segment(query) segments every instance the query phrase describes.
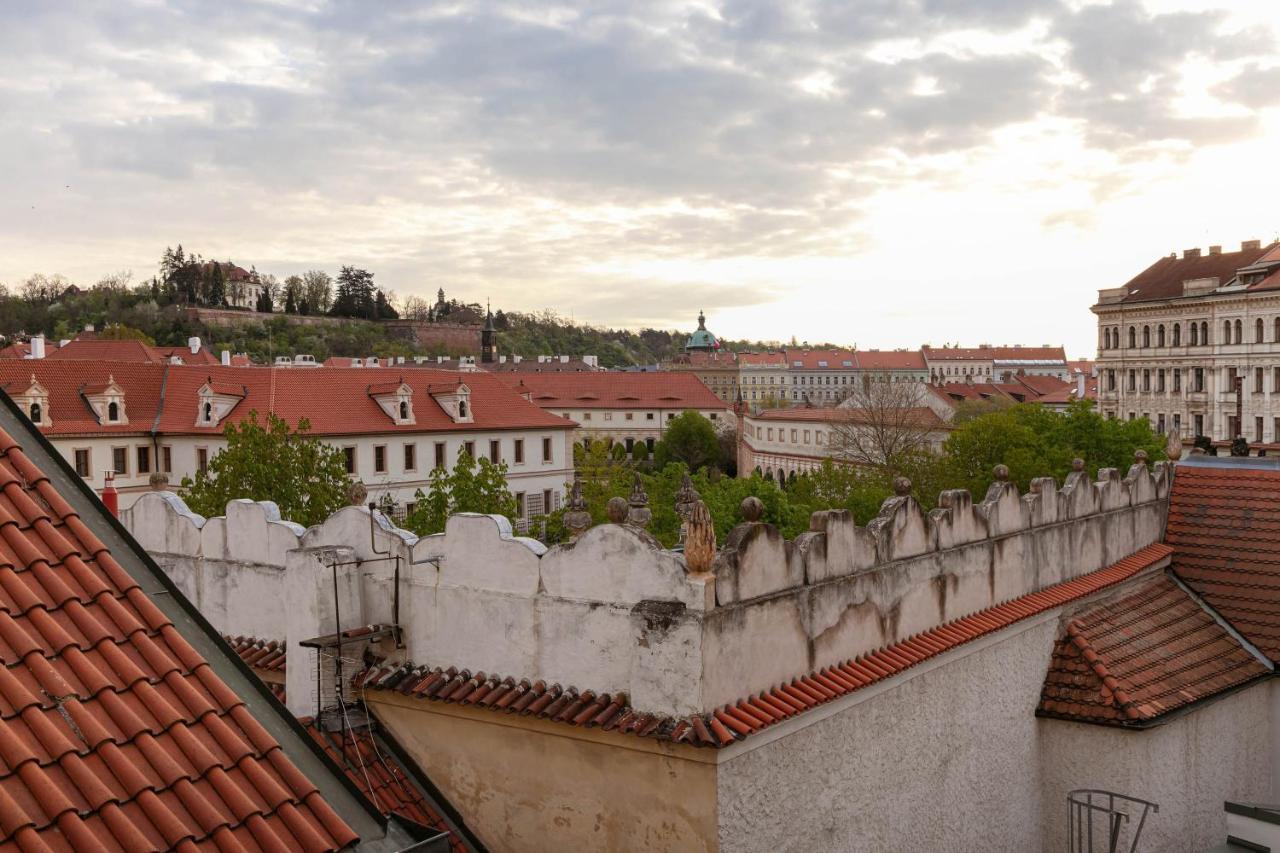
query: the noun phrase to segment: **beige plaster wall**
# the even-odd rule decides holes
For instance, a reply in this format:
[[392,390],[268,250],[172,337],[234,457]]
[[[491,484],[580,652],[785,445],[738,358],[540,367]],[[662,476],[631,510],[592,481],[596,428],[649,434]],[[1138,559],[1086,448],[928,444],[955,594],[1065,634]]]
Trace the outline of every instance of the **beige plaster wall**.
[[645,739],[582,729],[489,711],[446,706],[374,691],[365,697],[376,714],[494,853],[526,853],[574,851],[716,851],[716,776],[713,751],[672,746]]

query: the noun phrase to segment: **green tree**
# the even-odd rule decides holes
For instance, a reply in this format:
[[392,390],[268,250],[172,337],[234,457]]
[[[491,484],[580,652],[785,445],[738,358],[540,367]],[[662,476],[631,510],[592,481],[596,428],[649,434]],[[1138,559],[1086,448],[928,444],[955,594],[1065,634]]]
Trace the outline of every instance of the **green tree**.
[[464,451],[460,455],[452,472],[447,472],[442,468],[435,468],[430,475],[427,492],[416,491],[413,511],[407,515],[404,524],[405,528],[422,535],[442,532],[449,515],[467,512],[501,515],[511,519],[516,513],[515,497],[508,491],[506,479],[507,467],[505,463],[496,465],[483,458],[478,462]]
[[211,459],[207,471],[198,472],[195,478],[183,477],[182,485],[188,506],[195,512],[208,516],[224,514],[228,501],[243,498],[276,502],[283,518],[308,526],[319,523],[347,503],[348,480],[343,451],[306,434],[311,425],[303,418],[295,430],[291,430],[287,423],[273,414],[269,414],[265,425],[259,423],[256,411],[251,411],[246,419],[237,424],[228,424],[223,432],[228,446]]
[[642,441],[636,441],[633,445],[631,453],[631,458],[634,463],[643,463],[649,460],[649,450],[646,442]]
[[663,437],[654,448],[654,461],[659,468],[664,468],[671,462],[684,463],[692,472],[708,466],[718,465],[721,458],[721,448],[715,429],[710,421],[695,411],[687,411],[667,422]]
[[348,265],[343,266],[337,280],[337,290],[330,313],[335,316],[352,317],[371,319],[375,317],[376,309],[373,280],[373,273]]

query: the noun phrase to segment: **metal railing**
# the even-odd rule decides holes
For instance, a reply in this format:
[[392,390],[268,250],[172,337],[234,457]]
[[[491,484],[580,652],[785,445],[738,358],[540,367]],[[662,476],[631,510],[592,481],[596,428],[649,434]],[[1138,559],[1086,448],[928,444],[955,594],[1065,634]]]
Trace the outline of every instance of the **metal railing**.
[[[1154,803],[1114,792],[1092,789],[1077,789],[1068,793],[1069,819],[1068,823],[1069,853],[1136,853],[1141,834],[1149,813],[1158,813],[1159,807]],[[1101,843],[1094,843],[1100,832],[1103,836]],[[1126,839],[1129,845],[1123,846]]]

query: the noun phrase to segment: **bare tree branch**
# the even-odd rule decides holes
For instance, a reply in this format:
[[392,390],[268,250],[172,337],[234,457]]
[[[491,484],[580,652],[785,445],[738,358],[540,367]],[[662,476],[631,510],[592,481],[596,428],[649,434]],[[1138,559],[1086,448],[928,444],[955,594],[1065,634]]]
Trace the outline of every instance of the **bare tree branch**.
[[894,381],[894,377],[886,375],[865,375],[852,385],[837,409],[843,415],[831,423],[830,450],[836,459],[863,465],[895,469],[909,456],[931,447],[938,432],[943,427],[937,415],[926,405],[923,395],[927,392],[921,383],[908,381]]

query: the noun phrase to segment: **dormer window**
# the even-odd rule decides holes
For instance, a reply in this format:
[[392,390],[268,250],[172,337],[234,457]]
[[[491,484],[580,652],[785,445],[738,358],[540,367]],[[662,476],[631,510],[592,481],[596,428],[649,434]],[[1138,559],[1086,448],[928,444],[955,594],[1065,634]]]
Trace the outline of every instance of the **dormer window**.
[[116,383],[113,376],[109,375],[108,380],[104,383],[92,383],[82,387],[81,393],[101,424],[128,424],[124,389]]
[[409,419],[409,407],[408,402],[401,400],[398,407],[400,420],[405,421]]
[[372,384],[367,387],[367,393],[396,425],[411,425],[415,423],[412,395],[412,388],[400,378],[396,381]]
[[458,413],[459,419],[465,420],[469,417],[468,412],[468,405],[466,400],[464,399],[458,401]]
[[28,416],[32,423],[42,427],[52,426],[49,416],[48,401],[49,392],[36,379],[33,373],[30,378],[30,384],[24,392],[14,395],[15,402]]
[[114,423],[119,422],[120,416],[118,402],[113,401],[108,404],[107,411],[107,421]]
[[446,414],[456,423],[473,423],[473,411],[470,405],[470,388],[464,383],[429,386],[427,392]]
[[42,423],[42,417],[43,417],[41,404],[37,402],[30,403],[29,413],[30,419],[34,424],[38,424]]
[[208,402],[205,402],[203,408],[203,420],[206,422],[210,422],[213,420],[212,403]]
[[247,395],[247,390],[241,385],[216,381],[210,377],[198,391],[198,407],[195,427],[217,427]]

